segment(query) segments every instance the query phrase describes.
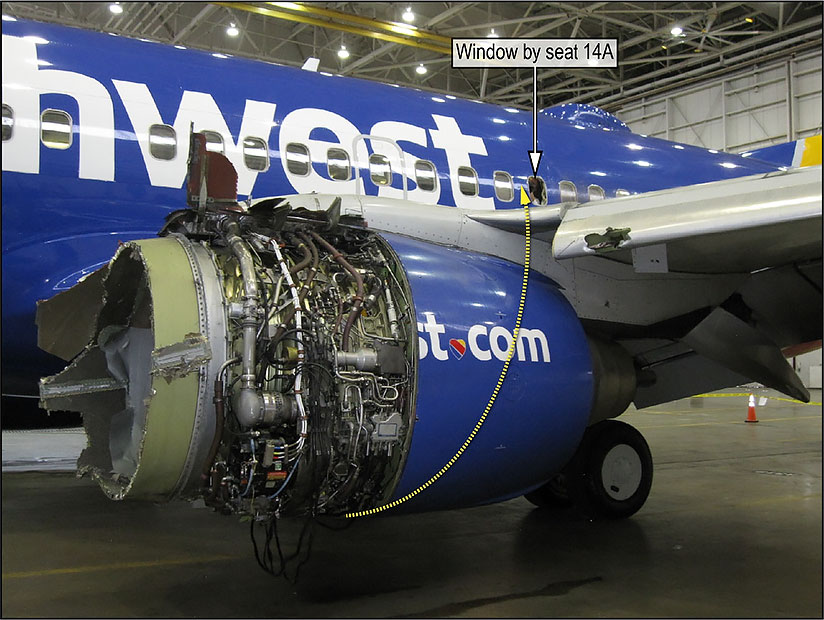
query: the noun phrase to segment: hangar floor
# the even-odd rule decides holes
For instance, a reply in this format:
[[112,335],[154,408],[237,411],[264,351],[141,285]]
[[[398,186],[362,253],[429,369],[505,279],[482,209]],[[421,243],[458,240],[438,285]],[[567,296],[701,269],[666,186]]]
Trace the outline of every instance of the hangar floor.
[[[2,613],[4,617],[56,616],[61,617],[645,617],[822,617],[822,407],[781,401],[775,392],[764,392],[771,397],[758,411],[759,424],[744,424],[748,400],[742,396],[689,399],[622,416],[646,435],[657,463],[652,492],[643,510],[624,522],[589,522],[571,514],[535,510],[523,499],[467,510],[362,520],[340,533],[316,527],[310,561],[302,567],[297,586],[262,572],[253,558],[248,525],[187,504],[135,505],[109,502],[92,483],[55,472],[2,473]],[[281,525],[281,541],[290,549],[297,539],[300,523]]]

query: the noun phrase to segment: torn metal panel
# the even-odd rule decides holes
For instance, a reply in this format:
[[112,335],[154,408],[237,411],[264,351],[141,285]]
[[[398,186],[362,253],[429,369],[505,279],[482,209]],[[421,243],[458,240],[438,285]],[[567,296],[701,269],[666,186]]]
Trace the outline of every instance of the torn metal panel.
[[152,352],[152,374],[161,376],[168,381],[198,371],[201,365],[210,360],[212,356],[208,340],[200,333],[187,334],[183,341],[157,349]]
[[[36,323],[38,330],[38,347],[64,360],[69,361],[81,352],[94,334],[98,315],[103,303],[103,282],[108,274],[109,268],[107,264],[84,278],[70,289],[60,293],[46,301],[37,302]],[[84,312],[77,312],[77,307],[84,307]]]

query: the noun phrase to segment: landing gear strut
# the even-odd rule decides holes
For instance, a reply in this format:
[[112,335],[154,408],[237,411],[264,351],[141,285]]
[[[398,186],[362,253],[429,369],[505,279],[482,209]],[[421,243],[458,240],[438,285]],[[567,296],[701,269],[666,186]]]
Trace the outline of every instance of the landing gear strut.
[[614,420],[605,420],[588,428],[578,449],[569,464],[557,475],[543,486],[525,495],[527,500],[539,507],[565,508],[573,505],[589,516],[615,519],[629,517],[640,509],[647,497],[651,487],[653,471],[652,457],[646,441],[638,431],[627,424]]

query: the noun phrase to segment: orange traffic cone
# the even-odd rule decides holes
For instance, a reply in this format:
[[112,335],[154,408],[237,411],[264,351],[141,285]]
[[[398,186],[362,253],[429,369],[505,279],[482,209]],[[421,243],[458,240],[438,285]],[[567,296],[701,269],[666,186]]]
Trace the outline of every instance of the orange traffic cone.
[[745,422],[750,423],[757,423],[758,421],[756,416],[755,405],[755,399],[753,394],[750,394],[749,396],[747,417]]

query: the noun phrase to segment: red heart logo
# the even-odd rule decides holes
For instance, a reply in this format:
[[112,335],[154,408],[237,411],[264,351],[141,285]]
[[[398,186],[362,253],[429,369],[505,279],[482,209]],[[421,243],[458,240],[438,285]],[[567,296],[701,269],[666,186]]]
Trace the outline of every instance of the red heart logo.
[[466,351],[466,342],[462,339],[450,339],[449,344],[450,348],[457,359],[461,359],[464,355]]

